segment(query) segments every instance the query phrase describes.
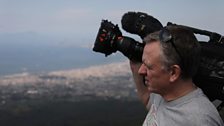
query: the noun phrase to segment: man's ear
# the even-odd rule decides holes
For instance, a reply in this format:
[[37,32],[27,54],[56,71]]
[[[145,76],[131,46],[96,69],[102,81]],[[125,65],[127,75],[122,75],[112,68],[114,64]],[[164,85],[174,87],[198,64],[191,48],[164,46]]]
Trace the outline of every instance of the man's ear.
[[172,65],[170,71],[170,82],[174,82],[175,81],[179,78],[180,78],[181,73],[181,69],[179,65]]

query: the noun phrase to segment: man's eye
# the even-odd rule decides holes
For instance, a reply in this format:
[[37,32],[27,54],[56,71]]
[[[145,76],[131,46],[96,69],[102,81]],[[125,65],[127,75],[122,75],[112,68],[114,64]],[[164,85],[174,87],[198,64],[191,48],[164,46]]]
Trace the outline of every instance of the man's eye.
[[151,65],[147,65],[148,70],[149,69],[152,69],[152,66]]
[[152,65],[150,64],[145,64],[144,62],[144,64],[148,69],[152,69]]

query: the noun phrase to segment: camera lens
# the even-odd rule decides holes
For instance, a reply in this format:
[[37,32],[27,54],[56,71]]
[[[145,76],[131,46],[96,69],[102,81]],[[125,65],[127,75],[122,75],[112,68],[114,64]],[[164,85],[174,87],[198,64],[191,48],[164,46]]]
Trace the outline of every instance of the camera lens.
[[144,46],[144,44],[142,43],[140,43],[129,37],[124,36],[124,37],[117,42],[117,49],[121,52],[127,57],[131,60],[138,61],[136,62],[140,62],[142,61],[142,57]]

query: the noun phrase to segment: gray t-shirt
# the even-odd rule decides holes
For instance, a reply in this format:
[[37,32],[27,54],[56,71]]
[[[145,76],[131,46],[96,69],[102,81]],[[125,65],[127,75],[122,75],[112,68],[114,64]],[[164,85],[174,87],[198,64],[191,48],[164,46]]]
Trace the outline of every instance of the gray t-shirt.
[[150,94],[150,109],[143,124],[143,126],[224,126],[223,122],[216,108],[215,107],[208,99],[204,94],[200,88],[197,88],[197,89],[190,93],[178,99],[173,101],[167,102],[159,95],[154,93]]

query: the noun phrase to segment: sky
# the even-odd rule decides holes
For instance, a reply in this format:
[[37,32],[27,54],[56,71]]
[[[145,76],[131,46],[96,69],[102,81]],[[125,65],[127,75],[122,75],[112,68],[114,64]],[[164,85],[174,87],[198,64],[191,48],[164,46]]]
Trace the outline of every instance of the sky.
[[[194,27],[219,33],[224,35],[224,0],[160,0],[0,0],[0,34],[14,35],[17,34],[24,34],[28,36],[31,34],[36,34],[49,37],[50,38],[57,38],[58,42],[62,40],[68,43],[86,44],[90,44],[94,42],[96,36],[102,19],[107,19],[118,25],[121,29],[121,18],[123,14],[132,11],[138,12],[139,11],[146,13],[155,17],[165,26],[168,21],[175,23]],[[125,35],[130,35],[124,31],[121,32]]]

